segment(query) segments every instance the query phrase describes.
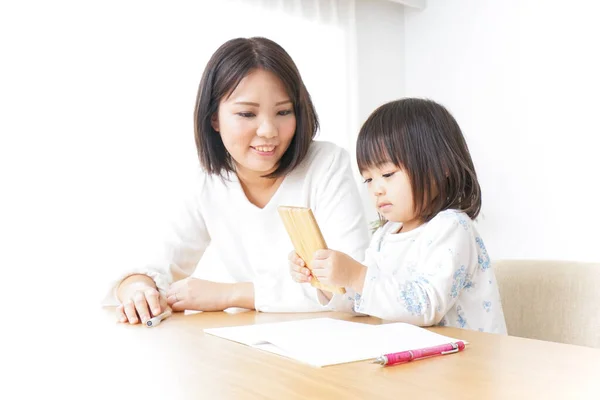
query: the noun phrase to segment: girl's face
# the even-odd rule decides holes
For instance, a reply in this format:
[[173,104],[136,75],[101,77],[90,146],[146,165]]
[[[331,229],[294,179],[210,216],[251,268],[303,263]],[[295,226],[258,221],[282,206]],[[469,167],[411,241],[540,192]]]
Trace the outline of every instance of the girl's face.
[[377,167],[373,167],[363,171],[362,175],[368,188],[378,212],[386,219],[393,222],[403,222],[402,233],[416,228],[423,223],[415,214],[413,202],[413,193],[409,178],[405,171],[390,162]]
[[253,71],[244,78],[230,95],[221,100],[217,114],[213,117],[212,126],[220,134],[225,147],[236,164],[236,172],[247,177],[257,177],[273,172],[277,167],[281,158],[289,146],[296,130],[296,121],[292,102],[281,80],[271,72],[258,69]]

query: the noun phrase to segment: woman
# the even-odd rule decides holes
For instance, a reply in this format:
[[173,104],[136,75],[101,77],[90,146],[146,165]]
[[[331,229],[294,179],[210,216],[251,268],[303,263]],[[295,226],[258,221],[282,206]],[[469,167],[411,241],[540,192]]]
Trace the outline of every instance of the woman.
[[[199,86],[194,116],[195,138],[200,164],[191,199],[175,224],[162,261],[131,272],[115,286],[114,294],[121,304],[117,308],[117,317],[121,322],[142,323],[170,307],[175,311],[186,310],[217,311],[235,307],[271,312],[298,312],[327,310],[337,299],[308,285],[296,285],[287,272],[287,257],[292,245],[276,210],[279,205],[311,207],[329,245],[360,259],[369,240],[359,193],[352,175],[349,157],[346,151],[333,144],[313,141],[318,128],[318,119],[308,92],[292,59],[281,46],[265,38],[238,38],[226,42],[215,52],[207,65]],[[235,283],[218,283],[191,277],[209,244]]]

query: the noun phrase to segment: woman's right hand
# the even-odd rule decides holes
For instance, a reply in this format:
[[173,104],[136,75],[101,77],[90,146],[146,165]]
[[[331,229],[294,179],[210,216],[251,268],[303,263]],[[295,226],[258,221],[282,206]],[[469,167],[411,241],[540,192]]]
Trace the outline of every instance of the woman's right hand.
[[295,251],[290,252],[288,257],[289,263],[290,273],[293,280],[299,283],[306,283],[311,282],[312,277],[309,269],[305,265],[304,261],[299,257]]
[[165,298],[160,295],[152,279],[145,275],[132,275],[121,282],[118,289],[117,295],[122,304],[117,307],[116,311],[117,321],[124,323],[128,322],[131,324],[136,324],[141,322],[144,324],[151,318],[160,314],[169,309]]

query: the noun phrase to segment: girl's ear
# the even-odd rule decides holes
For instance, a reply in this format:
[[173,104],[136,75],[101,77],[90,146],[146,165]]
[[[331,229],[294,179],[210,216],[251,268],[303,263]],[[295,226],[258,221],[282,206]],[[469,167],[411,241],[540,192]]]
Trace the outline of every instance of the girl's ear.
[[219,132],[220,130],[219,126],[218,113],[216,112],[212,115],[211,120],[211,125],[216,132]]

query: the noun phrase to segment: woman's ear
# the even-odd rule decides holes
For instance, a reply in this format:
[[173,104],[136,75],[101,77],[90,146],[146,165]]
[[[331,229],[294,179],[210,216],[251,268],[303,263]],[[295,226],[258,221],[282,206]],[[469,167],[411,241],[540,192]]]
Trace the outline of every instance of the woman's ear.
[[219,132],[219,126],[218,113],[216,112],[212,115],[211,120],[211,125],[216,132]]

